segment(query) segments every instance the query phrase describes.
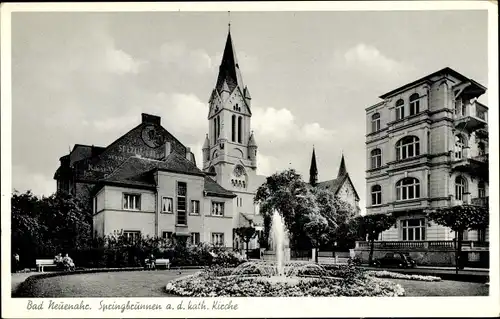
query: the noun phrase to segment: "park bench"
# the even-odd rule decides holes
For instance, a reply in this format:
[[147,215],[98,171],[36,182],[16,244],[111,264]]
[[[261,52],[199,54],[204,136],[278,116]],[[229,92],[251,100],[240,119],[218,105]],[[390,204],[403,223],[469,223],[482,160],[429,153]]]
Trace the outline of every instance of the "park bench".
[[37,271],[42,272],[44,271],[44,267],[55,267],[57,266],[53,259],[36,259],[36,261]]
[[[162,266],[163,266],[167,269],[170,269],[170,263],[169,259],[156,259],[155,263],[155,267]],[[149,259],[146,259],[145,262],[147,268],[149,269],[151,268],[151,264],[149,263]]]

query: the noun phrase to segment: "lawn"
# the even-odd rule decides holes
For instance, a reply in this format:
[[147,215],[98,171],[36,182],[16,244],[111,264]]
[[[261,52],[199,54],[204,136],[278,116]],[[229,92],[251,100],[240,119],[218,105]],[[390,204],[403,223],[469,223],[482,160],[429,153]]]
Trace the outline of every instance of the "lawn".
[[486,284],[479,283],[445,280],[438,282],[429,282],[398,279],[388,279],[401,285],[405,290],[405,295],[408,296],[488,296],[489,292],[489,288]]
[[165,292],[165,287],[168,282],[179,277],[194,273],[197,270],[183,270],[180,274],[178,270],[159,270],[157,271],[133,271],[80,274],[51,277],[36,281],[30,288],[30,293],[31,297],[41,298],[54,297],[163,297],[168,296]]
[[[172,296],[165,293],[165,287],[168,282],[176,278],[197,272],[194,270],[183,270],[181,274],[176,270],[161,270],[157,271],[133,271],[81,274],[52,277],[39,280],[35,282],[25,296],[44,298],[51,297],[165,297]],[[489,289],[485,284],[444,280],[440,282],[427,282],[396,279],[387,279],[399,284],[404,288],[407,296],[487,296]]]

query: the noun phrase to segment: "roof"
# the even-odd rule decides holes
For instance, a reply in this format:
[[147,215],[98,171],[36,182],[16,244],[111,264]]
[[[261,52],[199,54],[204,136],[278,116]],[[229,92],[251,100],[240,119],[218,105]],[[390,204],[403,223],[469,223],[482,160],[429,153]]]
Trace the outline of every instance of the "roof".
[[219,71],[216,87],[220,92],[223,88],[225,81],[228,87],[232,92],[238,85],[242,91],[244,87],[237,59],[235,53],[232,40],[230,30],[228,34],[224,51]]
[[204,185],[204,189],[207,195],[209,196],[222,197],[233,198],[237,196],[237,195],[232,192],[227,190],[221,186],[215,181],[211,178],[207,176],[205,176]]
[[421,82],[424,82],[429,80],[433,77],[440,75],[448,74],[461,80],[466,82],[468,81],[479,89],[483,94],[486,90],[486,87],[471,79],[466,77],[460,73],[454,70],[449,67],[445,67],[445,68],[425,76],[412,82],[406,84],[402,86],[388,92],[380,96],[381,99],[385,99],[392,96]]
[[130,157],[108,176],[100,181],[101,184],[120,184],[132,186],[147,187],[154,187],[156,184],[153,172],[157,170],[161,171],[165,171],[183,174],[195,175],[204,177],[204,189],[207,195],[231,198],[236,197],[235,194],[225,189],[199,169],[191,162],[176,153],[172,153],[163,161],[161,161],[134,156]]
[[356,198],[359,199],[359,196],[350,177],[348,173],[346,173],[346,174],[335,179],[330,180],[321,182],[320,181],[317,185],[318,188],[331,190],[334,194],[335,195],[337,195],[343,184],[347,181],[352,185]]
[[[240,213],[240,215],[244,218],[240,218],[240,221],[239,226],[242,227],[251,226],[252,224],[255,226],[262,226],[264,223],[263,216],[250,213]],[[240,222],[242,221],[244,221],[248,222],[248,224]]]
[[337,178],[338,178],[347,174],[347,171],[345,161],[343,153],[342,156],[340,165]]

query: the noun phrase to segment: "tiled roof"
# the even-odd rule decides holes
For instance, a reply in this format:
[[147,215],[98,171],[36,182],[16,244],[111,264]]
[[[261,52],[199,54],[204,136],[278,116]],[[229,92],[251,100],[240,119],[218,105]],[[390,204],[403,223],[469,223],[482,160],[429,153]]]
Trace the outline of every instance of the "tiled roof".
[[358,195],[353,183],[352,182],[349,176],[349,174],[346,174],[342,176],[331,180],[320,182],[317,185],[318,188],[326,189],[330,190],[336,195],[346,180],[349,180],[353,188],[356,198],[360,199],[359,198],[359,195]]
[[[240,215],[244,218],[240,218],[240,221],[239,226],[241,227],[245,227],[253,224],[253,226],[263,226],[264,222],[263,217],[262,215],[258,215],[249,213],[240,213]],[[242,221],[247,221],[245,222]]]
[[135,156],[129,158],[111,174],[107,177],[101,180],[102,183],[118,183],[133,186],[156,186],[153,171],[158,170],[162,170],[175,173],[204,176],[204,189],[209,196],[218,196],[231,198],[237,195],[225,189],[199,169],[191,162],[176,153],[172,153],[163,161],[154,160]]
[[211,178],[207,176],[205,176],[204,187],[205,192],[210,196],[215,196],[228,197],[232,198],[237,196],[232,192],[227,190],[221,186],[215,181]]

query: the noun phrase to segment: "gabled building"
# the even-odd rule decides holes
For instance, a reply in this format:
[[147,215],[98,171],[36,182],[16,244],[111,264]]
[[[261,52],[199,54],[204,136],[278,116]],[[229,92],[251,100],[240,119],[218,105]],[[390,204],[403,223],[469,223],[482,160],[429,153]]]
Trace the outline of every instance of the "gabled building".
[[[436,224],[426,218],[426,212],[435,208],[466,204],[488,205],[488,107],[476,100],[487,91],[484,86],[450,68],[445,68],[379,96],[382,101],[366,109],[367,132],[366,137],[366,158],[367,214],[380,213],[389,213],[397,216],[397,222],[392,228],[382,233],[376,246],[380,249],[374,255],[385,253],[389,249],[410,251],[419,264],[454,264],[453,249],[454,233],[447,228]],[[471,264],[488,262],[488,228],[461,233],[465,246],[465,257]],[[368,244],[360,242],[357,249],[364,254]]]
[[342,154],[341,160],[337,176],[337,178],[320,182],[318,182],[318,173],[315,150],[313,147],[310,169],[309,185],[331,191],[338,198],[351,205],[356,212],[356,216],[360,214],[359,201],[359,196],[351,179],[347,171],[344,155]]

